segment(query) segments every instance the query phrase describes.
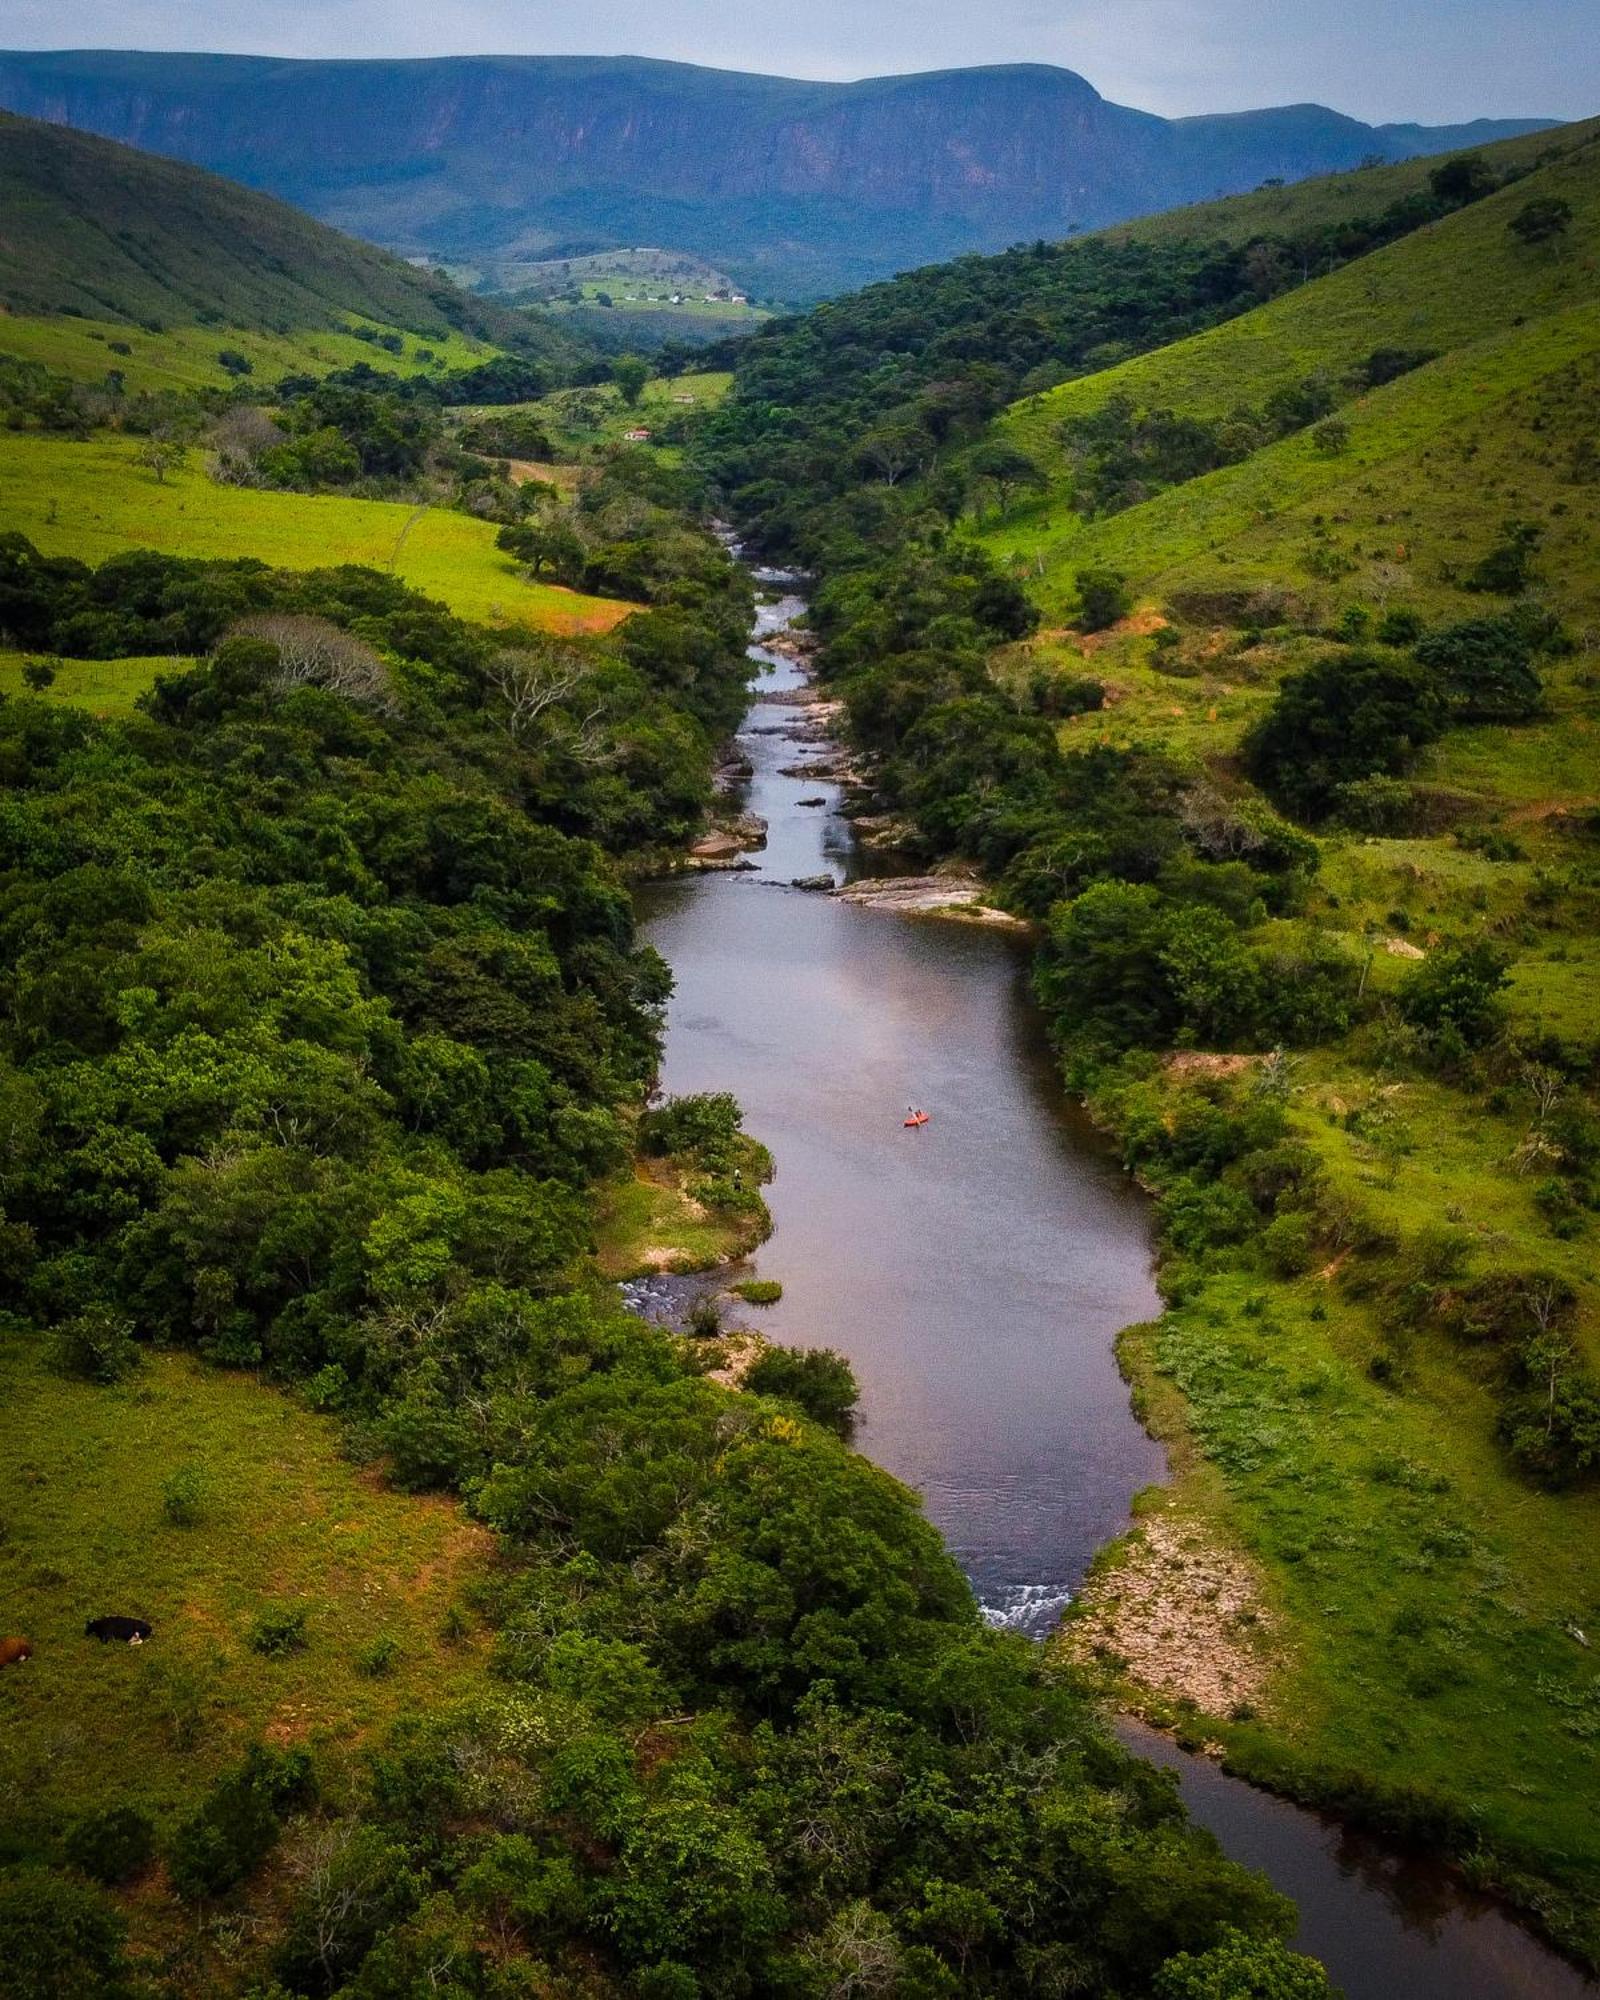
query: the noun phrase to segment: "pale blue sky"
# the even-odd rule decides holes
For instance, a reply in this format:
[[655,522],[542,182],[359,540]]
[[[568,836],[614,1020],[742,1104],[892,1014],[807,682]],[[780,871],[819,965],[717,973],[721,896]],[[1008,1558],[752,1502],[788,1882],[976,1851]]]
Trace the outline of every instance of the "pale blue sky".
[[452,0],[107,0],[0,0],[0,45],[32,48],[101,46],[206,49],[308,56],[410,55],[489,52],[643,54],[772,73],[835,78],[995,62],[1042,61],[1079,70],[1109,98],[1170,115],[1315,99],[1369,120],[1455,121],[1477,115],[1578,117],[1600,113],[1600,0],[803,0]]

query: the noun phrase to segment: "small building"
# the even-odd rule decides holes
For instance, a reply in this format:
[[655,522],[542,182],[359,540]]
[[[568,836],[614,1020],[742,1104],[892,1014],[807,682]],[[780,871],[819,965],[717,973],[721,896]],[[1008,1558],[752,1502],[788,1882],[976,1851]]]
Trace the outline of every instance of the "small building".
[[632,442],[645,442],[650,440],[652,433],[648,428],[638,427],[627,430],[624,434],[625,441]]

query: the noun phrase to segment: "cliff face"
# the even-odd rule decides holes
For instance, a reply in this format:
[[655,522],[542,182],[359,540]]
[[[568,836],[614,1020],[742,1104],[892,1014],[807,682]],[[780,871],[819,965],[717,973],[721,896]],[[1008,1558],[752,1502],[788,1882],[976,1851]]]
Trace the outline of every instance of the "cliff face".
[[293,62],[259,58],[85,52],[0,55],[0,106],[203,165],[299,202],[320,216],[404,252],[490,265],[564,244],[656,243],[696,251],[770,292],[816,293],[936,256],[1093,226],[1260,183],[1507,135],[1530,125],[1377,129],[1314,106],[1171,122],[1109,103],[1072,72],[1044,67],[990,68],[824,85],[631,59],[461,58],[397,62]]

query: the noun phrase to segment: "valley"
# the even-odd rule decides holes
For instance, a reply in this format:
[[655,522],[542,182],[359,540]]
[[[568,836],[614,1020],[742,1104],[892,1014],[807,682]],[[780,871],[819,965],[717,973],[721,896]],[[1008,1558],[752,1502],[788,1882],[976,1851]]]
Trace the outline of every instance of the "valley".
[[[930,256],[982,244],[997,212],[872,181],[849,230],[816,188],[787,186],[819,233],[729,176],[710,264],[607,242],[681,241],[620,197],[523,214],[499,244],[474,171],[432,195],[456,273],[416,266],[212,173],[49,122],[0,124],[0,1386],[20,1444],[0,1483],[0,1853],[0,1939],[23,2000],[494,2000],[1093,1992],[1117,2000],[1576,1994],[1600,1959],[1593,1636],[1600,1627],[1600,1292],[1596,1288],[1600,746],[1600,130],[1332,129],[1314,106],[1235,127],[1240,194],[1190,207],[1209,120],[1147,121],[1141,165],[1019,247],[928,266],[778,317],[760,299],[892,269],[872,232],[911,200]],[[0,92],[280,185],[263,118],[283,82],[373,91],[319,211],[412,250],[376,147],[399,71],[465,78],[464,126],[492,132],[482,75],[524,88],[528,64],[321,66],[106,56],[4,58]],[[581,61],[536,71],[556,100],[645,91],[658,134],[714,87],[747,152],[850,117],[1067,99],[1102,136],[1132,118],[1063,71],[964,72],[844,88]],[[864,880],[912,875],[965,921],[874,906]],[[201,81],[228,118],[172,141]]]

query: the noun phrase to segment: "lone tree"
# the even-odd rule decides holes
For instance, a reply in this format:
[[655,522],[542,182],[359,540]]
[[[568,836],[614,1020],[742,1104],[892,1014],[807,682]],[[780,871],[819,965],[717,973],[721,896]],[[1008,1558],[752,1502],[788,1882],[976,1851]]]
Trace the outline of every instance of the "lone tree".
[[168,472],[182,464],[185,447],[169,434],[154,430],[145,440],[138,451],[139,461],[154,474],[158,484],[164,484]]
[[969,464],[969,470],[974,477],[991,485],[995,490],[1002,516],[1009,510],[1011,496],[1024,486],[1038,491],[1047,485],[1046,477],[1038,465],[1028,454],[1009,444],[995,442],[984,446],[974,453]]
[[1573,219],[1573,210],[1565,199],[1547,196],[1530,200],[1508,220],[1507,228],[1523,242],[1531,246],[1560,243],[1570,229]]
[[1132,600],[1122,573],[1107,568],[1095,567],[1080,570],[1075,579],[1080,603],[1079,628],[1086,633],[1103,631],[1127,616],[1132,607]]
[[623,355],[612,364],[612,376],[626,406],[631,409],[637,406],[650,375],[649,364],[637,355]]
[[1498,184],[1494,171],[1480,155],[1473,153],[1453,157],[1431,171],[1429,179],[1433,193],[1439,200],[1456,204],[1473,202],[1493,192]]

